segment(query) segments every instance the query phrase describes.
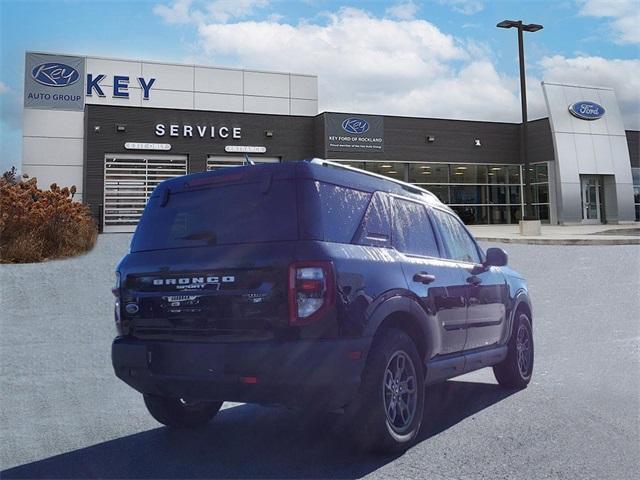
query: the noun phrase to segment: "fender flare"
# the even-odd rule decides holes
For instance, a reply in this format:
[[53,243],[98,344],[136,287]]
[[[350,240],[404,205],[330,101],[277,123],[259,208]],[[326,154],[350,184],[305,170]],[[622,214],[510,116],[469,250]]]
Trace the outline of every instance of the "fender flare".
[[524,304],[526,305],[531,313],[531,319],[530,319],[533,329],[533,310],[530,299],[527,292],[523,289],[519,289],[513,299],[513,307],[511,311],[509,323],[509,333],[507,337],[507,343],[511,337],[515,320],[516,313],[521,305]]
[[365,335],[373,337],[379,331],[380,327],[386,318],[393,314],[404,314],[412,318],[418,327],[422,335],[421,339],[425,347],[425,355],[424,362],[432,357],[434,353],[440,350],[441,342],[440,336],[436,321],[434,317],[430,317],[427,313],[417,301],[411,297],[400,295],[396,295],[387,299],[377,306],[369,318],[365,331]]

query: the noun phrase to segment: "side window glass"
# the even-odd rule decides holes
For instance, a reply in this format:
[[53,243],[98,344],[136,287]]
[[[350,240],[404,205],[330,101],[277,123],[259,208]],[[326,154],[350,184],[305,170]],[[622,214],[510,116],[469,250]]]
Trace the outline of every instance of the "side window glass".
[[359,225],[371,195],[368,193],[323,182],[316,182],[316,187],[319,195],[324,233],[324,240],[330,242],[349,243],[353,237],[355,232]]
[[449,257],[454,260],[475,263],[480,263],[480,258],[475,243],[463,226],[460,221],[450,214],[434,209],[434,216],[438,221],[444,242],[449,252]]
[[428,217],[426,208],[420,204],[396,198],[394,198],[395,226],[394,231],[396,248],[400,251],[409,254],[435,257],[439,256],[437,245],[432,227]]
[[386,247],[390,246],[390,223],[388,203],[388,199],[380,192],[376,192],[373,196],[366,211],[360,226],[357,231],[354,237],[354,243],[364,245]]

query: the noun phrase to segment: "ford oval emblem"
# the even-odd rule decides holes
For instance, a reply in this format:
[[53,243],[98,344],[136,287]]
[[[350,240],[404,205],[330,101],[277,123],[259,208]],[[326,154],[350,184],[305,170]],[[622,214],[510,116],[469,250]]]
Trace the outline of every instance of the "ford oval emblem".
[[80,76],[78,71],[74,68],[68,65],[56,62],[45,63],[35,66],[32,70],[31,75],[35,81],[43,85],[53,87],[63,87],[71,85],[77,82]]
[[348,118],[342,122],[342,129],[347,132],[353,134],[360,135],[358,134],[363,134],[369,130],[369,125],[367,121],[363,119],[357,118]]
[[128,314],[133,315],[137,314],[139,310],[139,306],[137,304],[133,303],[129,303],[125,306],[125,310]]
[[594,102],[580,101],[573,104],[569,106],[569,112],[574,116],[581,119],[588,120],[595,120],[600,118],[605,114],[605,109],[600,105]]

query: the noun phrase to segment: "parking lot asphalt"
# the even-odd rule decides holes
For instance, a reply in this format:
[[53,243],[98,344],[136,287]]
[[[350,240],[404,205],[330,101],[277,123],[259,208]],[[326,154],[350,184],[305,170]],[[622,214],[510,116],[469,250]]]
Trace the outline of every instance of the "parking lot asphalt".
[[33,265],[0,265],[0,413],[0,478],[274,478],[543,479],[637,479],[640,463],[640,246],[571,246],[505,245],[512,267],[527,275],[534,304],[535,366],[533,381],[527,389],[515,392],[499,389],[490,370],[475,372],[429,389],[420,443],[402,455],[383,457],[353,452],[331,415],[311,415],[307,412],[229,403],[207,427],[193,431],[172,431],[156,423],[147,413],[140,395],[114,377],[110,362],[110,343],[114,335],[111,288],[115,264],[127,248],[129,235],[101,235],[93,252],[77,258]]

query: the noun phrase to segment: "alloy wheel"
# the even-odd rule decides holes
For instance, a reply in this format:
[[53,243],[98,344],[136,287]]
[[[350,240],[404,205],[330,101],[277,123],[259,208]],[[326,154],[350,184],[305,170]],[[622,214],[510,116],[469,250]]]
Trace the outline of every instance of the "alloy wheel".
[[527,378],[530,374],[532,359],[532,353],[531,336],[529,330],[524,324],[520,324],[517,332],[516,343],[518,370],[523,378]]
[[396,351],[391,357],[386,367],[383,379],[383,396],[385,412],[387,420],[391,428],[398,434],[402,434],[409,430],[415,416],[418,396],[417,387],[417,380],[415,367],[409,355],[403,351]]

